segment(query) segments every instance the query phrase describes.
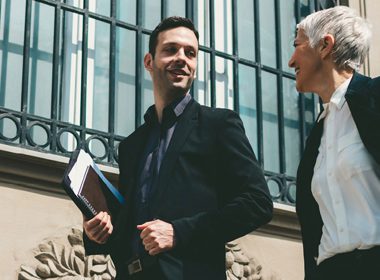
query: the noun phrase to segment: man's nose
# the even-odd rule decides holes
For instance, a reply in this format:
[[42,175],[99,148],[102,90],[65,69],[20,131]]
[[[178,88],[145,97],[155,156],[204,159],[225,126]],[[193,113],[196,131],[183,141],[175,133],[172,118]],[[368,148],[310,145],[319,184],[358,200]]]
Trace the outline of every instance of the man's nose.
[[183,48],[180,48],[177,52],[175,58],[177,60],[181,61],[185,61],[186,56],[185,51]]
[[288,66],[291,68],[292,68],[296,67],[294,65],[294,61],[293,54],[288,62]]

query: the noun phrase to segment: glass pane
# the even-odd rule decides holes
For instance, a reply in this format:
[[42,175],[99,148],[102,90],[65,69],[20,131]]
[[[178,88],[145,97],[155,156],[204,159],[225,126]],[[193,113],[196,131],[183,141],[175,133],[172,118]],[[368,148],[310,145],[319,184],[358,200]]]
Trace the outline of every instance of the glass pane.
[[186,0],[167,0],[166,2],[167,4],[166,9],[166,13],[167,17],[172,16],[180,16],[185,17],[186,15]]
[[[141,112],[142,112],[140,121],[143,123],[144,121],[144,115],[147,109],[154,103],[153,90],[153,85],[150,74],[149,73],[144,67],[144,62],[141,61],[136,63],[141,63],[141,67],[142,71],[143,72],[139,74],[142,76],[141,103]],[[142,45],[143,51],[144,54],[148,52],[149,46],[149,36],[144,34],[143,37]]]
[[318,1],[319,10],[331,8],[335,6],[336,6],[336,2],[338,1],[334,0],[318,0],[317,3]]
[[194,98],[202,105],[211,106],[211,84],[210,75],[211,71],[210,67],[210,54],[199,50],[198,57],[197,78],[194,82]]
[[209,0],[194,0],[194,24],[199,32],[199,41],[200,45],[209,46],[210,46],[210,18],[209,13],[210,9],[209,4]]
[[300,148],[301,142],[299,114],[300,111],[299,106],[299,95],[295,87],[295,81],[290,79],[284,78],[283,81],[283,99],[284,123],[285,145],[286,172],[286,174],[292,176],[296,176],[296,173],[301,154],[300,153]]
[[54,22],[54,7],[37,2],[33,2],[32,6],[31,25],[30,55],[29,76],[28,105],[28,112],[34,114],[48,118],[50,118],[51,109],[52,79],[52,69],[54,33],[54,25],[50,23]]
[[214,1],[214,16],[215,22],[214,20],[215,32],[215,49],[232,54],[232,13],[231,1],[226,0],[222,2],[220,1]]
[[300,0],[300,10],[301,20],[307,16],[311,11],[315,11],[315,8],[314,1],[306,0]]
[[8,0],[6,1],[1,1],[0,36],[0,105],[14,110],[21,110],[22,71],[23,59],[23,51],[25,14],[26,0]]
[[284,71],[294,72],[288,66],[288,62],[294,50],[293,43],[295,35],[296,29],[296,12],[295,14],[296,5],[295,0],[289,0],[287,1],[279,1],[280,5],[281,31],[281,40],[282,62],[282,67]]
[[143,27],[149,29],[153,30],[160,21],[161,19],[161,1],[153,0],[141,0],[142,2],[142,21]]
[[90,0],[92,1],[88,1],[89,9],[90,12],[92,12],[103,15],[108,16],[110,16],[110,10],[111,6],[110,0]]
[[64,2],[75,7],[82,8],[83,8],[83,4],[84,0],[65,0]]
[[256,94],[256,69],[245,65],[239,64],[239,108],[240,116],[243,121],[247,136],[257,156],[258,149],[257,146],[257,117]]
[[269,171],[276,172],[280,172],[279,151],[278,112],[277,89],[277,77],[270,73],[263,71],[262,74],[262,88],[263,132],[264,161],[264,168]]
[[275,22],[275,9],[274,0],[259,0],[260,26],[260,38],[261,60],[262,64],[276,68],[276,39],[275,33],[276,35]]
[[120,28],[117,27],[116,32],[116,56],[115,87],[116,91],[115,102],[115,133],[121,135],[125,136],[131,133],[135,128],[135,96],[136,88],[135,90],[136,48],[136,36],[135,32]]
[[87,70],[87,91],[86,96],[87,100],[86,113],[86,127],[98,129],[104,131],[108,131],[109,105],[109,70],[110,38],[110,28],[109,24],[89,18],[88,37],[88,47]]
[[319,106],[318,101],[319,98],[315,95],[311,93],[303,93],[304,98],[305,110],[305,118],[306,132],[306,136],[308,136],[314,124],[317,115],[316,114],[316,110],[318,106]]
[[236,2],[237,6],[237,18],[238,40],[238,52],[240,57],[254,61],[255,61],[255,39],[254,16],[254,2],[251,0],[240,0]]
[[116,15],[117,19],[133,24],[136,24],[136,0],[117,0],[116,5]]
[[83,16],[75,13],[68,12],[64,12],[61,36],[60,57],[60,73],[61,77],[59,78],[60,84],[60,96],[58,97],[59,107],[59,119],[63,121],[75,124],[80,125],[81,103],[82,70],[82,48],[83,36],[82,32],[83,24]]
[[216,87],[215,89],[216,101],[216,107],[223,108],[233,109],[234,103],[233,79],[233,61],[225,59],[220,57],[216,57],[215,62]]

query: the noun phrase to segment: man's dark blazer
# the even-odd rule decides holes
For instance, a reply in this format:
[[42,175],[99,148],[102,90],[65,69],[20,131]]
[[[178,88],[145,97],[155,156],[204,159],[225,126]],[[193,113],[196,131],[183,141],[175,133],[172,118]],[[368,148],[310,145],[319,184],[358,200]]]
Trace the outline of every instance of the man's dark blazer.
[[[318,248],[321,239],[323,223],[320,214],[318,205],[313,196],[311,190],[311,183],[314,167],[318,153],[323,127],[323,120],[315,124],[306,142],[306,147],[297,172],[297,177],[296,210],[300,222],[303,241],[304,260],[305,270],[305,279],[312,279],[315,277],[316,263],[316,259],[318,255]],[[380,78],[371,79],[355,72],[348,88],[345,97],[362,141],[366,148],[379,165],[380,163]]]
[[[224,244],[246,234],[270,221],[272,214],[273,205],[263,173],[262,169],[257,161],[244,131],[243,125],[238,115],[230,110],[205,107],[192,100],[179,118],[173,135],[161,165],[157,185],[151,197],[150,205],[153,218],[169,222],[174,226],[176,246],[173,250],[158,255],[157,259],[167,279],[179,280],[184,279],[226,279],[225,268],[225,251]],[[126,206],[122,210],[114,226],[114,233],[106,246],[94,246],[85,236],[86,253],[98,253],[100,247],[110,253],[117,268],[118,278],[125,273],[125,261],[131,257],[129,245],[133,228],[131,202],[137,187],[137,167],[147,140],[149,128],[145,123],[120,143],[119,150],[119,164],[120,174],[119,188],[126,196]]]

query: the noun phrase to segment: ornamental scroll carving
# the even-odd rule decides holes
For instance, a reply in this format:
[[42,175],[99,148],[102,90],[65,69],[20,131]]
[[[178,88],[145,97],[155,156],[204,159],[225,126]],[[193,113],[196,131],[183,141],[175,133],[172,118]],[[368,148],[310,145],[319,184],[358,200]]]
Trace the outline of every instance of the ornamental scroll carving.
[[[35,255],[36,265],[34,266],[21,265],[18,280],[39,280],[43,279],[54,280],[111,280],[115,278],[116,274],[115,267],[109,255],[103,255],[85,256],[82,237],[82,229],[72,228],[70,233],[67,236],[66,242],[59,242],[51,240],[39,245]],[[226,272],[228,280],[265,280],[261,273],[262,267],[255,259],[251,259],[246,256],[239,245],[234,242],[226,243]]]
[[33,268],[28,266],[22,265],[21,270],[18,276],[19,280],[38,280],[42,279],[57,280],[111,280],[115,278],[116,274],[115,268],[110,256],[101,255],[85,256],[82,237],[82,231],[78,229],[73,228],[67,237],[69,246],[53,241],[49,241],[38,246],[38,250],[35,258],[39,263]]

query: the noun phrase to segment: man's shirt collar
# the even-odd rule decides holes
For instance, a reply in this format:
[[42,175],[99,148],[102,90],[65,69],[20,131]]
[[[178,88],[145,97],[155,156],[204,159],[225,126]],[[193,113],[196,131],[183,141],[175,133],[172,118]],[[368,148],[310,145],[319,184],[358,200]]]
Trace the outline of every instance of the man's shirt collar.
[[[186,107],[192,98],[190,94],[186,93],[185,95],[178,98],[164,108],[163,113],[163,121],[162,119],[163,124],[167,123],[170,127],[184,111]],[[157,115],[155,107],[155,105],[151,105],[148,109],[145,114],[144,117],[145,122],[149,125],[153,125],[158,123]]]

